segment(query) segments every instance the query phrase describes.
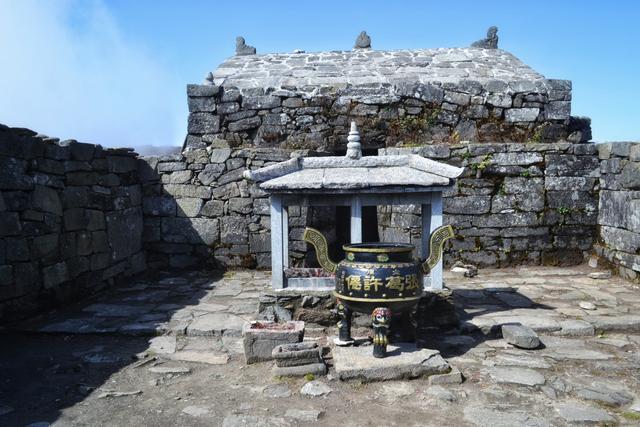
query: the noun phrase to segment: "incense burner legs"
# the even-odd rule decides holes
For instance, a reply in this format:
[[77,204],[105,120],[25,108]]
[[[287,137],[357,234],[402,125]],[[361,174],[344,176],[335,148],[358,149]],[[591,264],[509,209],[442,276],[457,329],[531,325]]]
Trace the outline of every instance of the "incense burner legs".
[[337,309],[340,319],[337,325],[338,327],[339,337],[334,341],[336,345],[343,346],[348,346],[353,344],[355,342],[351,336],[351,330],[352,310],[345,306],[342,302],[338,300]]
[[373,357],[380,358],[386,357],[387,353],[388,338],[391,316],[391,311],[387,308],[382,307],[380,308],[375,308],[372,313],[372,321],[374,334],[373,339]]

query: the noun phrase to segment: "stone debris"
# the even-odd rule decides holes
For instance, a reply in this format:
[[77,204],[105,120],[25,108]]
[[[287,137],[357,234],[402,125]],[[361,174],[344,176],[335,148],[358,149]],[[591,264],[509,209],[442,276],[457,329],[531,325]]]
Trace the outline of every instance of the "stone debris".
[[297,421],[304,422],[310,422],[317,421],[323,413],[322,411],[316,410],[288,409],[285,414],[285,418],[289,418]]
[[514,367],[493,367],[490,372],[491,377],[499,383],[510,383],[529,386],[537,386],[542,385],[546,382],[544,376],[538,372],[530,368]]
[[193,406],[188,406],[182,409],[182,412],[189,415],[196,417],[201,417],[206,415],[210,412],[208,408],[205,407],[192,405]]
[[452,267],[450,271],[457,274],[461,274],[465,277],[469,277],[469,278],[477,276],[478,272],[478,268],[471,264],[467,264],[457,261]]
[[557,404],[555,408],[561,417],[567,421],[573,423],[602,423],[613,422],[616,420],[604,410],[582,404],[575,402],[565,402]]
[[451,371],[447,373],[443,374],[438,374],[432,375],[428,377],[428,385],[454,384],[460,384],[463,382],[464,378],[462,374],[458,368],[452,367]]
[[265,396],[272,398],[287,398],[292,395],[291,391],[286,384],[273,384],[265,387],[262,391]]
[[209,351],[179,351],[169,356],[172,360],[189,362],[193,362],[209,364],[214,365],[222,365],[227,364],[229,360],[229,354],[211,352]]
[[293,375],[294,376],[303,376],[307,374],[315,374],[322,375],[326,373],[326,369],[322,357],[322,349],[317,343],[305,342],[306,343],[283,344],[274,348],[272,352],[272,357],[276,362],[276,366],[274,369],[274,375],[281,376]]
[[302,387],[300,392],[302,396],[315,397],[326,396],[333,391],[327,384],[318,380],[314,380],[307,383]]
[[142,394],[142,390],[126,391],[105,390],[97,396],[100,398],[117,397],[121,397],[132,396]]
[[467,405],[464,409],[464,419],[471,424],[478,427],[512,427],[516,426],[539,427],[551,427],[551,423],[542,417],[540,413],[531,414],[524,411],[511,411],[500,408],[489,408],[472,405]]
[[596,310],[597,308],[595,304],[591,302],[585,301],[580,301],[578,304],[580,308],[587,310]]
[[527,349],[534,349],[540,347],[540,340],[537,334],[529,327],[519,324],[508,324],[501,327],[503,339],[508,343],[520,348]]
[[222,427],[290,427],[291,423],[280,417],[262,416],[239,414],[233,414],[225,417],[222,423]]
[[447,402],[453,402],[457,401],[457,396],[452,391],[448,390],[443,387],[438,385],[430,386],[426,391],[427,395],[437,398],[439,400]]
[[156,366],[148,368],[149,372],[160,374],[183,374],[190,373],[191,369],[187,367],[177,366],[173,367],[167,366]]
[[593,272],[588,274],[588,277],[592,279],[602,280],[609,279],[613,276],[612,275],[611,271],[604,271],[600,272]]
[[404,382],[391,382],[387,383],[383,383],[382,387],[379,391],[382,396],[388,401],[393,401],[400,400],[415,393],[415,389],[410,383]]

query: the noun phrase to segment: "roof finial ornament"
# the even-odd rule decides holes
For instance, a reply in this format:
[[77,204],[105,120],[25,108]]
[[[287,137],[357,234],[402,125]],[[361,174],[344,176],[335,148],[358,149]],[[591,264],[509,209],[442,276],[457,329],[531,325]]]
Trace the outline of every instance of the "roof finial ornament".
[[498,28],[495,26],[490,26],[487,31],[487,37],[483,39],[477,41],[471,44],[471,47],[483,48],[488,49],[498,49],[498,35],[497,37]]
[[352,121],[350,131],[347,140],[348,140],[346,156],[351,159],[356,160],[360,159],[362,156],[360,140],[360,135],[357,128],[355,121]]
[[371,39],[369,35],[367,35],[366,31],[362,31],[358,36],[355,43],[354,48],[355,49],[364,49],[371,48]]
[[214,77],[212,72],[209,72],[206,77],[205,80],[204,85],[214,85]]
[[249,55],[256,54],[256,48],[252,46],[246,44],[244,37],[240,36],[236,37],[236,55]]

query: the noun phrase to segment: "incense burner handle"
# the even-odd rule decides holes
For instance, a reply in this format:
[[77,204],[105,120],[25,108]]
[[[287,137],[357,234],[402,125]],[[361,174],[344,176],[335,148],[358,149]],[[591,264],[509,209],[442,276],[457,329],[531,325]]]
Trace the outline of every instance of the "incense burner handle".
[[335,273],[337,268],[337,264],[331,261],[328,254],[328,245],[326,240],[320,231],[310,227],[306,227],[303,236],[303,240],[314,246],[318,262],[323,269],[330,273]]
[[432,269],[434,268],[441,258],[445,241],[455,236],[452,225],[446,225],[438,228],[431,234],[429,246],[430,249],[429,256],[422,264],[422,269],[425,274],[429,274]]

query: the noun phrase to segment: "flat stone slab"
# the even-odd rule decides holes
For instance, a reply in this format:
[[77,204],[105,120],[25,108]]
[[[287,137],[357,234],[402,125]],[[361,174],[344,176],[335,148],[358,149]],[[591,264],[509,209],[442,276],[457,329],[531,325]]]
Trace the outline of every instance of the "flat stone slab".
[[593,423],[610,422],[614,421],[614,418],[610,416],[607,412],[601,409],[575,402],[567,402],[556,405],[556,409],[560,416],[570,423]]
[[416,348],[415,343],[398,343],[387,346],[388,357],[382,358],[373,358],[371,346],[347,347],[333,346],[334,367],[339,378],[343,380],[356,379],[367,381],[378,381],[411,378],[447,373],[451,370],[450,365],[445,361],[437,350],[423,349]]
[[542,385],[545,383],[545,379],[543,375],[533,369],[520,367],[494,367],[490,374],[499,383],[507,383],[530,386]]

